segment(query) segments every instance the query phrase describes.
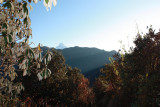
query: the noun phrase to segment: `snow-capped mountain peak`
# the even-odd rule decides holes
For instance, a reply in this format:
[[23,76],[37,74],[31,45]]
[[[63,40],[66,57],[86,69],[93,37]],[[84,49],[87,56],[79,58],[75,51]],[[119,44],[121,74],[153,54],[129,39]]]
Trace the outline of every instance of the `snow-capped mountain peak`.
[[58,49],[63,49],[68,48],[62,43],[61,43],[55,48]]

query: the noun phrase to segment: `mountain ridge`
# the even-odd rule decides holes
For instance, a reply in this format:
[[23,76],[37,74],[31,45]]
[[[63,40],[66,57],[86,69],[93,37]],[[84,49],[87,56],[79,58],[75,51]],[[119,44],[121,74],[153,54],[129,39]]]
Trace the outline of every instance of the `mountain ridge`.
[[[94,82],[95,78],[97,78],[101,73],[100,74],[100,69],[104,67],[104,65],[110,63],[109,58],[110,57],[116,53],[118,53],[115,50],[109,51],[102,50],[97,48],[81,47],[75,46],[77,47],[72,47],[63,49],[59,49],[56,51],[59,51],[64,57],[66,61],[66,65],[67,64],[71,66],[74,68],[75,67],[79,68],[84,75],[90,80],[91,84]],[[54,49],[56,48],[43,47],[41,48],[43,51],[42,55],[44,55],[45,52],[49,49],[49,50]]]
[[[76,47],[72,47],[63,49],[56,49],[58,51],[63,55],[66,61],[66,65],[67,64],[73,67],[77,67],[77,68],[81,69],[82,73],[86,72],[99,67],[105,65],[103,64],[109,63],[109,57],[113,57],[111,56],[117,52],[115,50],[109,51],[102,50],[97,48],[82,47],[74,46]],[[43,46],[42,48],[41,46],[42,52],[43,50],[42,55],[44,55],[44,53],[48,50],[54,49],[56,48],[50,48],[46,46]]]

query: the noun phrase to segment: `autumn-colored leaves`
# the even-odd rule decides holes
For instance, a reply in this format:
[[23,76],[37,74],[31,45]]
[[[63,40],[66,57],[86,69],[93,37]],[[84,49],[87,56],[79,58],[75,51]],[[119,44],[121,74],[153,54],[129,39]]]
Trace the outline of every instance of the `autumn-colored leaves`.
[[[104,75],[101,76],[97,79],[96,84],[96,91],[105,94],[105,98],[106,102],[105,104],[111,104],[111,106],[139,106],[143,107],[148,106],[158,106],[160,100],[159,96],[158,96],[160,92],[159,87],[160,89],[160,79],[159,81],[160,75],[160,55],[160,42],[159,33],[155,33],[153,29],[149,27],[149,32],[144,35],[138,35],[134,41],[135,45],[136,46],[132,49],[130,53],[125,53],[122,55],[118,54],[114,55],[114,59],[111,64],[107,64],[101,71]],[[97,93],[95,94],[98,96],[104,97],[103,96]],[[112,103],[112,102],[116,102],[117,103]],[[111,99],[109,100],[106,99]]]

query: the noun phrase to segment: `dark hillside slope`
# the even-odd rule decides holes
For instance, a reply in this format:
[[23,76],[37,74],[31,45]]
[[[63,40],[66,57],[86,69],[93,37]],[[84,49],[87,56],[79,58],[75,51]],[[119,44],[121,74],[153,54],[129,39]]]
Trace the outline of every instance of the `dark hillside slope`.
[[105,66],[100,66],[102,67],[99,67],[95,69],[93,69],[87,72],[83,73],[85,76],[85,77],[89,79],[90,83],[90,84],[92,87],[94,83],[96,78],[97,78],[101,75],[104,75],[100,72],[100,68],[101,69]]
[[[77,67],[77,68],[81,69],[82,73],[90,80],[91,84],[94,82],[95,78],[97,78],[101,73],[100,74],[100,69],[103,68],[104,64],[106,64],[110,63],[109,61],[109,57],[111,57],[117,52],[115,51],[109,51],[101,50],[96,48],[78,47],[72,47],[70,48],[66,48],[62,50],[57,50],[65,57],[66,63],[67,64],[73,67]],[[41,47],[41,48],[43,52],[42,54],[44,55],[45,51],[46,53],[48,49],[50,50],[53,48],[49,48],[44,46],[45,47]]]
[[104,64],[109,63],[108,57],[109,58],[110,56],[111,58],[113,54],[117,52],[115,51],[110,51],[110,52],[102,50],[95,48],[87,48],[77,47],[73,47],[71,48],[67,48],[63,50],[62,49],[62,54],[63,54],[66,60],[66,62],[67,64],[73,66],[71,67],[76,67],[80,69],[81,69],[82,73],[86,73],[87,72],[98,68],[103,66]]

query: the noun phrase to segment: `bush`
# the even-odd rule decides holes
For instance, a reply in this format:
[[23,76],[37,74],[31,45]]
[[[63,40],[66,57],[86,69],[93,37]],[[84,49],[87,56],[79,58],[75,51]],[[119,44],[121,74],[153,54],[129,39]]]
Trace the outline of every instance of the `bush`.
[[[97,92],[101,92],[105,94],[104,100],[107,100],[106,104],[114,106],[138,106],[142,107],[151,106],[158,106],[160,103],[160,95],[159,97],[160,91],[160,60],[160,32],[156,33],[154,32],[152,28],[149,28],[149,32],[147,33],[143,36],[139,34],[137,36],[134,42],[135,46],[134,48],[131,48],[130,53],[125,53],[120,55],[119,53],[118,53],[114,55],[114,59],[111,58],[111,64],[106,64],[104,68],[100,71],[105,75],[101,75],[97,80],[95,85],[95,89]],[[97,93],[97,97],[101,94]],[[96,100],[100,101],[99,99]]]

